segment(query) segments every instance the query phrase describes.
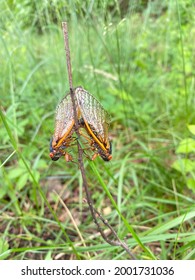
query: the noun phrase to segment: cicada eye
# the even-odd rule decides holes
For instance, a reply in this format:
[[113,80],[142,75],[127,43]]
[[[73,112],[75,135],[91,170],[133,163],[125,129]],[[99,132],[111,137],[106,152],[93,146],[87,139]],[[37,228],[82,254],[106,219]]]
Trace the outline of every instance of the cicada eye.
[[112,159],[112,155],[109,155],[108,157],[108,161],[110,161]]

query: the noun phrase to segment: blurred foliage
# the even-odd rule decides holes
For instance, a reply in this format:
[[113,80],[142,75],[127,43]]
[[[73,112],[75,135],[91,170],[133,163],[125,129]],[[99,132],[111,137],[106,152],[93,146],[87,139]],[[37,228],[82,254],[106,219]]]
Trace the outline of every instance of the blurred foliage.
[[161,15],[168,7],[168,1],[155,1],[151,2],[148,0],[119,0],[121,1],[113,0],[104,0],[96,1],[90,0],[84,1],[76,0],[72,1],[54,0],[46,0],[42,1],[30,0],[24,0],[20,1],[14,0],[7,0],[6,2],[9,8],[13,13],[17,20],[22,24],[21,27],[25,28],[29,28],[35,27],[38,32],[43,32],[46,25],[57,24],[61,24],[62,19],[71,20],[72,18],[88,20],[94,17],[98,17],[100,13],[102,18],[105,22],[109,22],[111,20],[118,20],[119,17],[124,18],[129,15],[132,10],[136,10],[138,12],[144,12],[144,9],[151,3],[153,12],[152,15],[157,16]]
[[[182,174],[186,179],[186,183],[189,189],[191,189],[195,194],[195,163],[194,159],[195,151],[195,139],[193,138],[186,138],[182,139],[178,146],[176,150],[176,153],[180,156],[174,161],[172,166]],[[194,137],[195,133],[195,125],[188,125],[189,132],[190,131],[193,135]]]
[[[35,195],[32,175],[44,190],[50,203],[66,226],[72,239],[78,235],[72,228],[63,208],[57,201],[56,194],[52,192],[60,189],[60,195],[64,195],[64,200],[72,210],[78,222],[83,221],[80,225],[87,240],[91,233],[91,221],[88,213],[83,210],[82,200],[83,196],[81,180],[76,164],[65,163],[62,159],[54,163],[49,158],[49,142],[54,130],[54,119],[55,107],[69,89],[68,84],[61,21],[68,20],[74,86],[81,85],[99,99],[112,116],[110,135],[113,145],[113,160],[108,165],[96,158],[95,164],[116,200],[121,212],[138,227],[138,231],[142,232],[142,226],[163,228],[163,224],[172,220],[192,207],[194,203],[194,131],[187,129],[188,124],[195,124],[194,72],[195,56],[195,5],[192,0],[138,1],[134,0],[66,1],[5,0],[0,2],[0,74],[1,110],[5,115],[9,129],[0,123],[0,133],[1,137],[0,152],[1,167],[0,172],[0,206],[2,222],[0,232],[6,232],[8,243],[1,240],[3,254],[8,248],[29,247],[28,240],[32,240],[32,247],[36,244],[49,246],[54,239],[57,244],[64,243],[63,235],[53,224],[53,218],[40,197]],[[127,234],[120,220],[111,208],[108,200],[87,162],[85,162],[90,187],[97,207],[107,211],[109,220],[115,225],[122,236]],[[188,242],[181,241],[187,246],[179,251],[181,244],[176,244],[165,237],[157,250],[151,246],[159,258],[193,258],[193,252],[189,251]],[[10,133],[14,138],[18,148],[32,172],[30,173],[10,142]],[[185,234],[194,232],[193,225],[190,220],[178,228]],[[108,258],[113,254],[120,257],[116,249],[104,250],[100,248],[99,252],[104,252],[103,258]],[[31,258],[26,252],[12,254],[17,258]],[[16,238],[21,231],[24,235],[21,246],[20,240]],[[48,252],[43,258],[51,258],[51,251]]]

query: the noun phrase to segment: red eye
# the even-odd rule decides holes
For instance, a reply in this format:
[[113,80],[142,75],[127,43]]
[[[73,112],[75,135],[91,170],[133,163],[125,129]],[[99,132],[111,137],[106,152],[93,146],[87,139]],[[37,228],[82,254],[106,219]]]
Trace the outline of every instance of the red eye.
[[108,158],[109,162],[112,158],[112,155],[109,155]]
[[52,152],[51,151],[49,155],[51,159],[54,157],[54,153]]

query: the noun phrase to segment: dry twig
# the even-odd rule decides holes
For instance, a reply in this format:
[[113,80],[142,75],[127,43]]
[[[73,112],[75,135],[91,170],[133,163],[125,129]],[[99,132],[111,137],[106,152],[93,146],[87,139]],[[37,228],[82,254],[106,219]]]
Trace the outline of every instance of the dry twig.
[[[89,192],[86,174],[85,171],[83,159],[83,150],[79,142],[80,141],[77,141],[78,151],[78,160],[79,168],[81,172],[83,184],[86,194],[87,202],[94,221],[103,239],[108,243],[113,246],[120,246],[130,255],[131,259],[135,259],[135,257],[130,251],[126,243],[121,241],[112,227],[93,206],[93,203]],[[63,33],[64,35],[64,40],[66,56],[67,67],[69,80],[70,93],[73,106],[74,115],[75,127],[75,131],[79,140],[80,136],[77,116],[75,103],[73,85],[72,78],[71,63],[69,46],[68,35],[68,31],[67,24],[66,22],[62,22]],[[111,240],[106,236],[99,223],[98,218],[109,228],[114,236],[115,236],[116,240]]]

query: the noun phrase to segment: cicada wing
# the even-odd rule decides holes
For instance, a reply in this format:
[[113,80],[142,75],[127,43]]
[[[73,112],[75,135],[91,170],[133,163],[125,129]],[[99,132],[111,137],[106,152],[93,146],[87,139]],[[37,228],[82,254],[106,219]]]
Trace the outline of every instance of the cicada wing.
[[77,87],[75,90],[75,94],[77,101],[78,106],[81,112],[81,114],[85,121],[91,127],[92,127],[96,134],[96,138],[97,136],[101,142],[107,142],[108,135],[109,117],[108,113],[107,113],[97,99],[96,99],[88,92],[81,87]]
[[56,109],[55,122],[55,130],[54,134],[53,141],[56,142],[62,138],[65,135],[70,132],[74,124],[74,115],[71,97],[69,93],[61,100]]

